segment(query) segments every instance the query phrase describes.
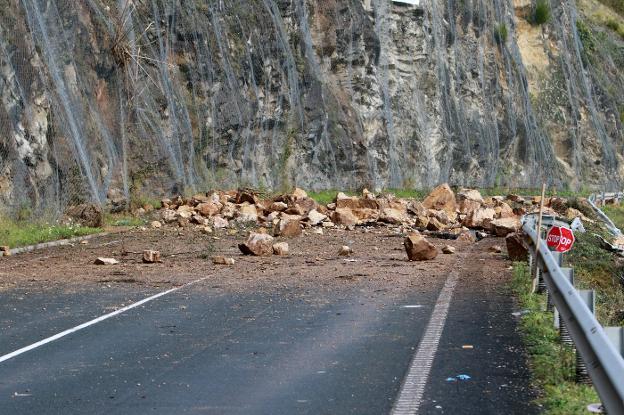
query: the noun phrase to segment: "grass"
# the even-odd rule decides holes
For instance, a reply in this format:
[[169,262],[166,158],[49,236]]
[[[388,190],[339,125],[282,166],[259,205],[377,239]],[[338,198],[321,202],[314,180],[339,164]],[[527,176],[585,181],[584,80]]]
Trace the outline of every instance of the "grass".
[[600,209],[609,217],[620,230],[624,229],[624,205],[617,205],[606,205]]
[[113,226],[136,227],[145,225],[148,222],[143,218],[138,217],[126,214],[109,214],[104,214],[104,224],[107,226]]
[[538,0],[535,7],[533,15],[533,23],[537,25],[541,25],[547,23],[550,19],[551,16],[550,11],[550,6],[546,0]]
[[12,248],[31,245],[39,243],[70,238],[103,232],[101,228],[96,228],[84,227],[77,225],[65,225],[20,221],[14,221],[0,216],[0,245]]
[[502,24],[497,25],[494,33],[497,43],[502,44],[506,43],[508,35],[508,31],[507,27],[504,23],[500,23]]
[[526,311],[521,320],[520,327],[530,360],[530,364],[534,385],[541,390],[541,395],[536,402],[545,408],[544,415],[585,414],[587,405],[600,401],[593,387],[574,383],[575,369],[574,352],[559,342],[559,334],[552,324],[553,314],[545,311],[546,295],[530,294],[531,281],[527,264],[523,263],[514,263],[514,273],[512,283],[512,288],[518,299],[520,307]]

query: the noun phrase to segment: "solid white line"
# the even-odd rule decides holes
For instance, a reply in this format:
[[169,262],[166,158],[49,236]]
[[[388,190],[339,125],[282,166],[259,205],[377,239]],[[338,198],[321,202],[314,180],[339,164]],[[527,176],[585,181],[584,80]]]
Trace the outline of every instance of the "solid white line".
[[208,276],[154,295],[137,302],[124,307],[69,329],[20,349],[0,357],[0,363],[39,347],[59,339],[63,337],[98,323],[120,314],[149,302],[163,296],[179,290],[207,279]]
[[440,293],[424,335],[411,363],[409,369],[391,413],[393,415],[412,415],[417,414],[422,400],[425,388],[446,320],[453,292],[459,278],[457,273],[452,273],[447,279],[443,288]]

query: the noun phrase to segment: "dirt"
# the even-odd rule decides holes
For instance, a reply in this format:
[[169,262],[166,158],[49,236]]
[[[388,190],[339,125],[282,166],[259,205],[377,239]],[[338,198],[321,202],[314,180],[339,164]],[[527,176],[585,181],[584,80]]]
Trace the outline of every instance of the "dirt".
[[[208,236],[189,229],[167,228],[143,231],[135,230],[91,239],[89,243],[55,247],[41,251],[0,258],[0,290],[15,288],[61,288],[67,290],[93,289],[130,284],[157,288],[178,286],[209,275],[206,287],[219,288],[225,291],[267,291],[284,288],[301,290],[328,291],[348,284],[357,289],[400,293],[407,288],[424,290],[432,284],[438,284],[452,269],[472,270],[481,278],[494,282],[508,277],[509,262],[504,254],[494,254],[488,251],[492,245],[504,245],[502,238],[488,238],[477,243],[429,238],[439,251],[448,244],[456,248],[456,254],[440,254],[432,261],[409,262],[403,247],[403,236],[396,227],[359,227],[352,231],[335,229],[328,230],[322,235],[307,233],[299,237],[288,239],[276,238],[276,242],[285,240],[290,246],[290,256],[255,257],[242,255],[237,246],[247,235],[242,231],[233,236],[223,232]],[[145,264],[142,260],[142,254],[145,249],[159,250],[162,256],[163,263]],[[214,265],[210,259],[217,254],[236,259],[235,266]],[[93,264],[96,257],[110,257],[119,260],[121,264],[106,266]],[[349,245],[354,251],[349,257],[339,256],[338,251],[342,245]]]

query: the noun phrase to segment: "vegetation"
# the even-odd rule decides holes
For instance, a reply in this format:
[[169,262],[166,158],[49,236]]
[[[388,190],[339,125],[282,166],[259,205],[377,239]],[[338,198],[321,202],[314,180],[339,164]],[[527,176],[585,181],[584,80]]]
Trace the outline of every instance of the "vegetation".
[[603,212],[609,217],[620,230],[624,229],[624,206],[620,204],[621,205],[607,205],[602,208]]
[[77,225],[63,225],[19,220],[14,221],[5,217],[0,217],[0,245],[12,248],[31,245],[39,243],[87,235],[102,232],[102,228],[96,228],[84,227]]
[[551,16],[550,11],[550,7],[547,0],[538,0],[535,6],[533,16],[533,23],[537,25],[541,25],[547,23],[550,19]]
[[624,1],[620,0],[599,0],[601,3],[611,8],[612,9],[621,16],[624,16]]
[[504,23],[498,24],[495,29],[495,33],[494,33],[497,43],[502,44],[506,43],[508,35],[508,31],[507,26]]
[[138,217],[128,214],[109,214],[104,214],[104,223],[106,226],[131,227],[136,227],[145,225],[147,222],[144,218]]
[[576,384],[574,380],[575,373],[574,352],[569,348],[560,343],[558,332],[552,325],[553,317],[552,313],[544,311],[546,299],[544,295],[530,294],[531,282],[528,267],[525,263],[514,263],[514,272],[512,287],[519,301],[520,307],[525,310],[520,323],[520,329],[528,351],[534,384],[543,392],[537,401],[545,408],[544,413],[549,415],[578,414],[586,413],[586,405],[600,401],[592,386]]

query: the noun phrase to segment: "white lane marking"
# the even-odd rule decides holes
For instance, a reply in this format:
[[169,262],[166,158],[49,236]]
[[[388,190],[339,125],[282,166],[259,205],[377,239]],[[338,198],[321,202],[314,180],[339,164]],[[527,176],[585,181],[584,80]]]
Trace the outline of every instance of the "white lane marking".
[[400,391],[391,413],[393,415],[413,415],[418,413],[434,358],[438,348],[439,342],[446,320],[453,292],[459,278],[457,273],[453,272],[448,277],[443,288],[440,293],[424,335],[410,365],[408,372],[404,380]]
[[21,348],[6,355],[0,356],[0,363],[15,357],[29,351],[59,339],[63,337],[98,323],[137,307],[151,301],[199,282],[206,280],[210,276],[207,276],[188,283],[151,296],[142,300],[119,309],[74,327],[42,340],[25,347]]
[[403,306],[403,308],[421,308],[424,306],[422,305],[407,305]]

